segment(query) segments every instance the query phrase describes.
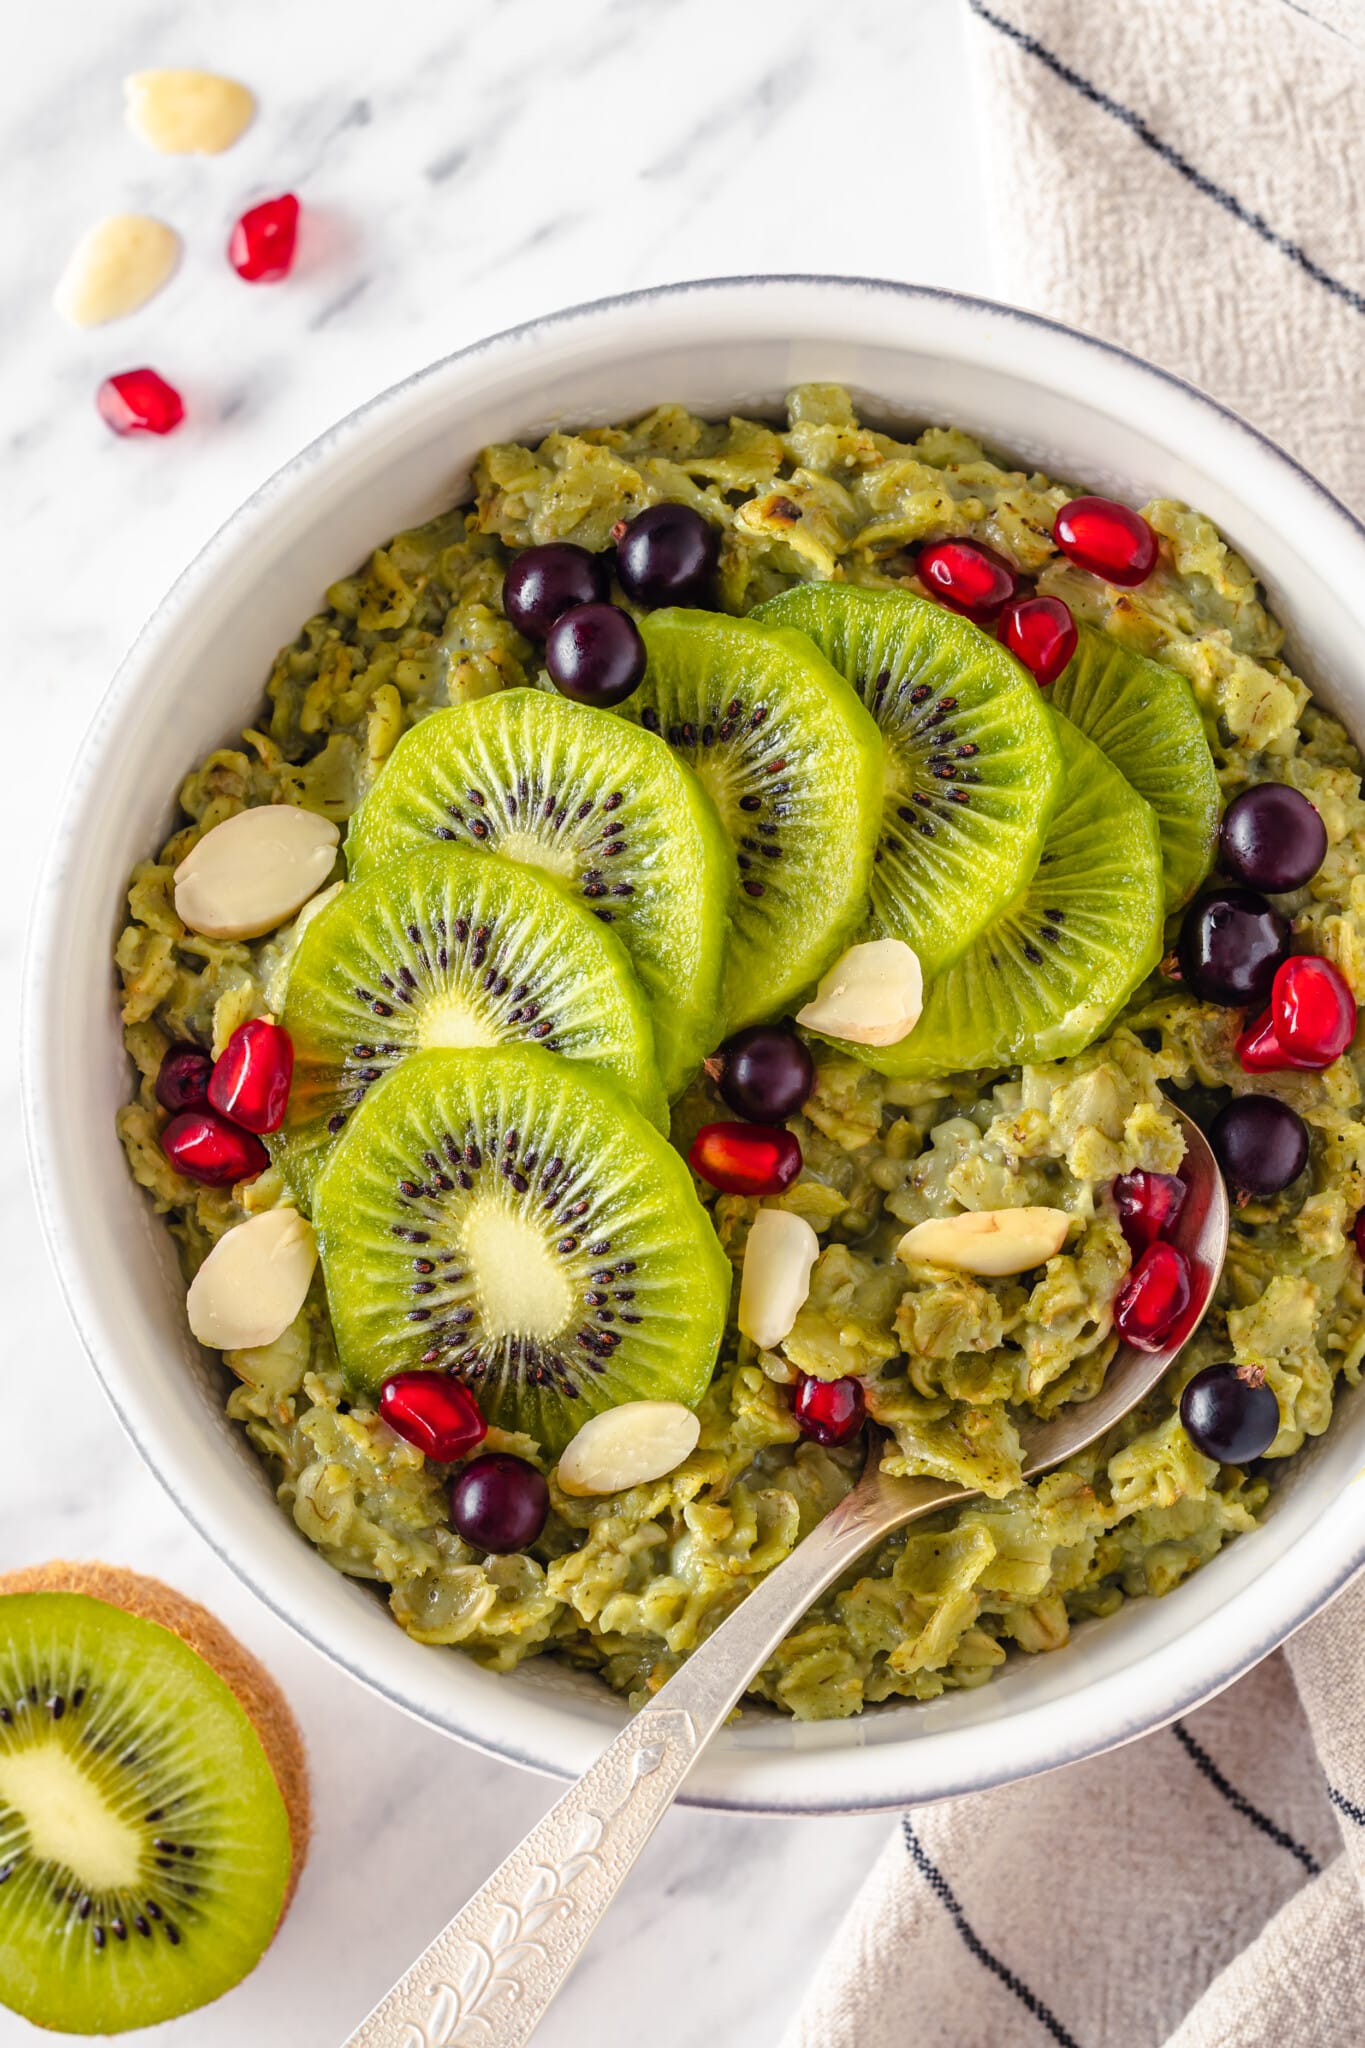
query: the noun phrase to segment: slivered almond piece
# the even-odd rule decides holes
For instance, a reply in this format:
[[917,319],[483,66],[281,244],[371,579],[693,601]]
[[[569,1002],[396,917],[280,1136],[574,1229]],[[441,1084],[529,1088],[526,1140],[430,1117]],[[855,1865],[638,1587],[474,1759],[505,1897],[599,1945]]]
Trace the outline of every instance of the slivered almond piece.
[[316,813],[285,804],[249,807],[205,833],[175,871],[175,905],[178,916],[192,930],[207,936],[230,939],[256,937],[276,928],[296,912],[327,881],[334,865],[339,836],[337,825]]
[[194,69],[159,69],[133,74],[124,79],[126,121],[134,134],[159,152],[177,154],[218,154],[233,144],[249,124],[255,112],[255,98],[245,86],[224,76]]
[[191,1330],[201,1343],[222,1350],[254,1349],[274,1342],[290,1326],[306,1298],[318,1254],[312,1225],[294,1208],[279,1207],[265,1211],[236,1226],[219,1239],[192,1281],[186,1302]]
[[165,284],[177,266],[181,244],[175,230],[152,216],[121,214],[101,219],[86,232],[69,257],[53,294],[54,310],[76,327],[90,327],[123,317],[141,307]]
[[767,1350],[777,1345],[788,1335],[809,1293],[811,1271],[820,1249],[817,1235],[807,1220],[783,1209],[763,1208],[757,1213],[746,1244],[738,1311],[739,1326],[744,1335]]
[[897,1245],[897,1255],[903,1262],[921,1261],[990,1277],[1010,1275],[1040,1266],[1061,1249],[1071,1220],[1066,1212],[1050,1207],[1028,1206],[956,1214],[949,1218],[929,1220],[911,1228]]
[[580,1497],[609,1495],[662,1477],[675,1469],[694,1450],[700,1435],[700,1421],[692,1411],[678,1402],[645,1400],[626,1403],[592,1417],[579,1430],[559,1459],[558,1482],[565,1493]]
[[819,983],[815,997],[798,1012],[796,1021],[822,1034],[861,1044],[887,1047],[905,1038],[920,1018],[923,1002],[923,979],[919,959],[911,947],[894,937],[853,944],[833,965]]

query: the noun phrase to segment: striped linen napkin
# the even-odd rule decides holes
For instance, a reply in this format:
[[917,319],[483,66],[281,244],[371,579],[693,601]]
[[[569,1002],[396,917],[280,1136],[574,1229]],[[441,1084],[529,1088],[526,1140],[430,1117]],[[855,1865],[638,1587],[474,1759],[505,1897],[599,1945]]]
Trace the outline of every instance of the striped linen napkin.
[[[1240,2048],[1365,2048],[1365,1575],[1283,1649],[1218,1699],[1139,1743],[1046,1777],[908,1812],[899,1824],[836,1937],[785,2048]],[[1365,509],[1365,0],[966,0],[999,296],[1104,336],[1187,376],[1259,424],[1355,507]]]

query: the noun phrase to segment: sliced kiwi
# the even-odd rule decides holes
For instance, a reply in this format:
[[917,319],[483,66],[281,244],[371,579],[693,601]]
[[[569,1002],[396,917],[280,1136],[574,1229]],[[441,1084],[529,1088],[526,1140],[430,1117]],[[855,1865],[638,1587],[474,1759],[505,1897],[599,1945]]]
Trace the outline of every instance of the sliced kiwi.
[[590,1415],[630,1399],[675,1399],[694,1405],[709,1383],[729,1306],[731,1269],[679,1154],[609,1082],[589,1068],[527,1045],[477,1052],[434,1050],[414,1054],[367,1096],[316,1184],[314,1210],[340,1364],[351,1387],[373,1393],[395,1370],[445,1366],[468,1384],[490,1422],[530,1433],[548,1452],[559,1452]]
[[728,1030],[777,1013],[813,983],[863,922],[881,799],[882,750],[875,724],[846,684],[803,636],[705,612],[671,609],[654,612],[642,624],[649,662],[644,683],[621,711],[661,736],[698,773],[735,844],[739,872],[723,995]]
[[964,955],[930,980],[920,1020],[905,1039],[889,1047],[850,1046],[848,1050],[883,1073],[900,1078],[919,1078],[1068,1057],[1095,1040],[1161,955],[1164,897],[1159,833],[1154,812],[1098,748],[1064,717],[1055,721],[1065,767],[1065,788],[1032,879],[1014,903],[978,936]]
[[0,1579],[0,2000],[36,2024],[73,2033],[114,2033],[171,2019],[215,1999],[246,1975],[269,1946],[293,1892],[307,1847],[308,1803],[301,1742],[288,1708],[267,1674],[206,1611],[154,1581],[101,1566],[55,1564]]
[[793,588],[762,604],[751,617],[801,630],[859,693],[880,727],[885,748],[884,794],[870,893],[874,915],[885,932],[910,944],[928,973],[962,955],[977,933],[1004,910],[1033,872],[1062,786],[1062,761],[1051,714],[1033,679],[993,637],[961,617],[909,593],[810,583]]
[[1198,705],[1188,680],[1173,669],[1135,653],[1105,632],[1082,624],[1076,655],[1049,692],[1054,708],[1067,716],[1105,753],[1156,813],[1161,839],[1168,913],[1184,905],[1211,867],[1220,814],[1219,784]]
[[656,1067],[648,1008],[621,940],[544,876],[527,867],[444,845],[409,854],[346,886],[308,925],[291,968],[283,1019],[295,1051],[295,1067],[286,1122],[268,1145],[298,1194],[306,1194],[331,1145],[370,1088],[412,1051],[428,1047],[484,1047],[529,1040],[570,1059],[586,1061],[609,1073],[655,1124],[667,1130],[667,1104]]
[[352,875],[361,879],[398,855],[439,842],[490,852],[541,870],[613,929],[627,947],[650,1004],[659,1066],[667,1094],[677,1094],[720,1034],[721,979],[735,860],[712,804],[697,780],[659,739],[611,714],[536,690],[514,689],[427,717],[403,737],[352,823],[346,849]]

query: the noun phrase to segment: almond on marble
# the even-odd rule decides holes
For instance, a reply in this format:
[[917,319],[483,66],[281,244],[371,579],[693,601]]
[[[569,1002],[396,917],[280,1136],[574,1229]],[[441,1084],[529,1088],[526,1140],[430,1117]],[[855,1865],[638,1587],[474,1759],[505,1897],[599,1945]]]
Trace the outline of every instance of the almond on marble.
[[130,75],[124,80],[125,114],[129,128],[140,139],[163,154],[218,154],[232,145],[250,124],[255,112],[255,98],[245,86],[227,77],[195,69],[156,69]]
[[136,214],[117,214],[98,221],[82,237],[68,259],[52,297],[55,310],[75,327],[91,327],[121,318],[142,306],[165,284],[178,266],[180,239],[172,228],[154,217]]

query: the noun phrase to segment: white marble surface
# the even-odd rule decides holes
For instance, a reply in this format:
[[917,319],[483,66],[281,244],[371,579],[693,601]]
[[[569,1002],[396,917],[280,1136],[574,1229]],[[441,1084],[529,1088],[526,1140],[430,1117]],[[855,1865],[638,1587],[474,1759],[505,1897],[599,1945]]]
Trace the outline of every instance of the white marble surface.
[[[119,1433],[66,1321],[37,1231],[17,1129],[15,1052],[24,923],[52,802],[78,738],[124,647],[174,574],[245,494],[307,439],[360,400],[445,350],[557,305],[678,277],[771,270],[860,272],[990,291],[956,0],[905,0],[878,8],[804,0],[418,0],[392,12],[367,0],[44,0],[27,8],[0,71],[0,521],[3,525],[5,777],[0,952],[9,1029],[0,1066],[0,1299],[4,1299],[5,1475],[0,1501],[0,1568],[53,1555],[98,1556],[160,1573],[212,1605],[263,1655],[288,1690],[310,1740],[318,1812],[314,1850],[287,1927],[254,1977],[216,2006],[157,2032],[168,2048],[331,2048],[550,1800],[547,1782],[486,1761],[405,1721],[296,1642],[243,1590],[179,1516]],[[751,1821],[679,1811],[672,1814],[539,2038],[549,2048],[648,2040],[657,2048],[775,2041],[886,1828],[885,1820]],[[164,295],[120,326],[77,335],[47,309],[66,248],[103,211],[159,212],[185,236],[183,269]],[[127,71],[162,64],[199,64],[237,74],[259,93],[259,120],[237,148],[217,160],[158,159],[122,129],[120,80]],[[226,267],[222,243],[242,204],[290,186],[306,208],[299,266],[285,286],[248,289]],[[99,377],[149,360],[184,389],[190,418],[167,442],[116,442],[92,410]],[[2,2048],[40,2037],[0,2011]]]

